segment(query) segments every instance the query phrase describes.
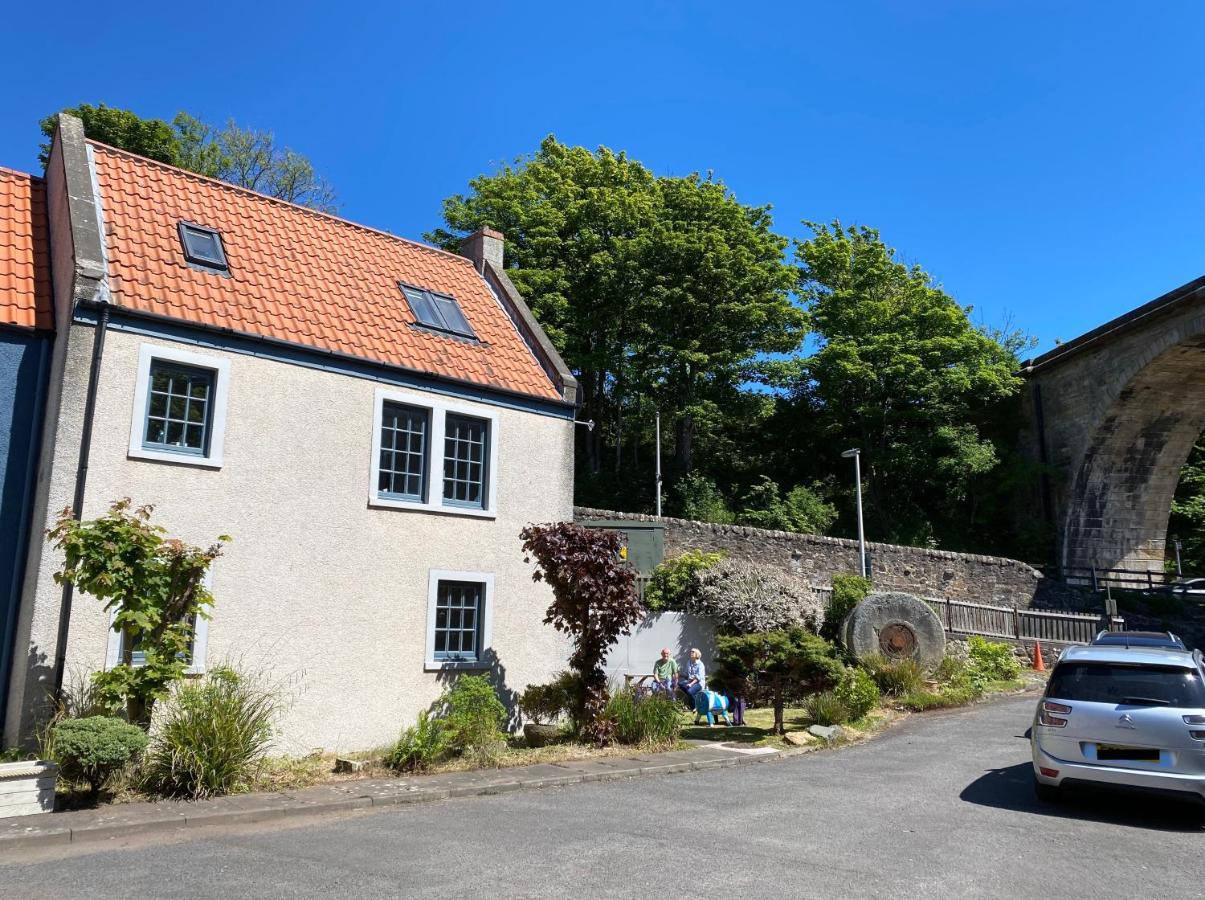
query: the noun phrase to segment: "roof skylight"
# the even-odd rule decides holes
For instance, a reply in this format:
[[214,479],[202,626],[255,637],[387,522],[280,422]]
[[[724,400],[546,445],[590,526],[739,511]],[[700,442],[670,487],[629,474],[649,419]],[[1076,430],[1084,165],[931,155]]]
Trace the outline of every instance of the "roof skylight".
[[419,324],[451,334],[476,340],[476,335],[463,313],[455,298],[428,290],[399,284]]
[[225,256],[220,233],[215,229],[181,221],[178,226],[186,260],[192,264],[223,273],[229,273],[228,264]]

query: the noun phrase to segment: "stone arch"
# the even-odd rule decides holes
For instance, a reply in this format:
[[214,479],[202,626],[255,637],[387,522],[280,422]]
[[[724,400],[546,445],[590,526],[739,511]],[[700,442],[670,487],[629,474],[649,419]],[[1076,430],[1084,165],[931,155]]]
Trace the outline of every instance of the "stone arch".
[[1114,396],[1090,432],[1071,482],[1060,537],[1060,561],[1064,569],[1093,567],[1156,570],[1162,567],[1168,519],[1180,471],[1192,447],[1205,428],[1205,333],[1199,317],[1149,337],[1136,372],[1128,378],[1124,367],[1104,367],[1098,374],[1100,386]]

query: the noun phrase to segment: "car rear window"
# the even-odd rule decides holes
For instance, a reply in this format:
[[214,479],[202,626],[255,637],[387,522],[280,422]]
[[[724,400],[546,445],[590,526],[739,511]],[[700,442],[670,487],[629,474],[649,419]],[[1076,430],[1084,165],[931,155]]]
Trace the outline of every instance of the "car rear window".
[[1205,708],[1205,684],[1195,670],[1178,667],[1095,662],[1068,662],[1057,664],[1051,676],[1045,696],[1052,698],[1124,705],[1167,706],[1187,708]]

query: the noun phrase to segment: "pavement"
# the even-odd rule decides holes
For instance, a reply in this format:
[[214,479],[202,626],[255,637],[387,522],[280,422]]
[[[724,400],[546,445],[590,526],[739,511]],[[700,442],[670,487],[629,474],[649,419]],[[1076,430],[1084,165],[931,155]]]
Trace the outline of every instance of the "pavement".
[[943,897],[1074,898],[1201,897],[1205,874],[1202,812],[1194,807],[1108,795],[1076,796],[1057,806],[1040,804],[1033,796],[1025,735],[1035,700],[1029,696],[912,718],[877,739],[830,752],[805,754],[756,765],[733,764],[657,777],[627,778],[383,808],[357,809],[317,820],[288,820],[180,830],[167,842],[162,834],[127,835],[102,842],[47,845],[1,856],[0,897],[445,897],[458,894],[511,897]]

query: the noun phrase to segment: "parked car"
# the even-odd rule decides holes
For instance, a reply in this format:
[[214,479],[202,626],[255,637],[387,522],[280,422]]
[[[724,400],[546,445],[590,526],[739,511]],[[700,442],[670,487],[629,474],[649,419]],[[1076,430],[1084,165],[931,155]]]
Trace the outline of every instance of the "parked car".
[[1190,578],[1166,584],[1158,588],[1159,592],[1196,597],[1205,597],[1205,578]]
[[1092,646],[1110,646],[1136,648],[1161,648],[1185,650],[1186,646],[1180,638],[1171,632],[1127,631],[1113,631],[1101,630],[1092,642]]
[[1054,668],[1036,711],[1030,736],[1036,794],[1044,801],[1057,801],[1064,786],[1087,784],[1169,793],[1205,801],[1205,664],[1200,651],[1099,645],[1067,649]]

